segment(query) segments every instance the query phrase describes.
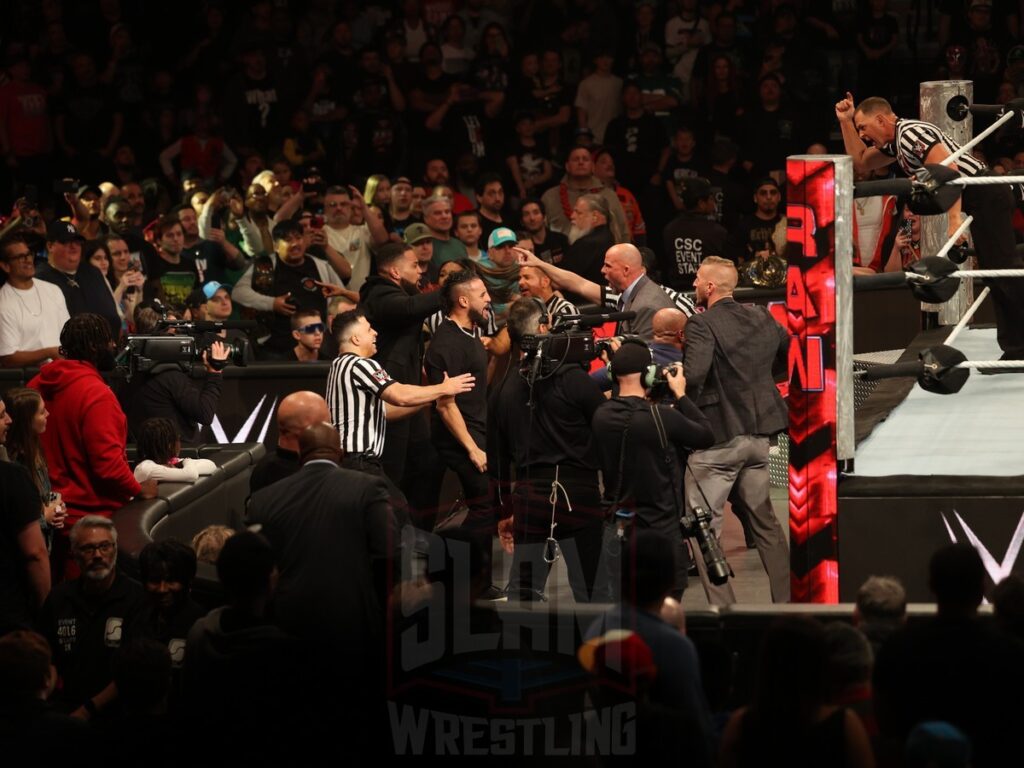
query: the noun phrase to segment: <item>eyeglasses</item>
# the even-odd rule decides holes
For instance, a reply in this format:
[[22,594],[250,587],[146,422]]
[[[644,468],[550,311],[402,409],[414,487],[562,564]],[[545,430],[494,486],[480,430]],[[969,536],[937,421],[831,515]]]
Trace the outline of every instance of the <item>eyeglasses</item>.
[[29,261],[33,260],[34,256],[31,252],[21,253],[12,255],[7,257],[6,260],[8,263],[18,261]]
[[84,555],[89,556],[99,553],[106,555],[113,551],[115,546],[113,542],[108,541],[97,544],[91,545],[80,545],[76,547],[76,551]]
[[315,323],[300,327],[299,331],[304,334],[324,333],[326,327],[324,323]]

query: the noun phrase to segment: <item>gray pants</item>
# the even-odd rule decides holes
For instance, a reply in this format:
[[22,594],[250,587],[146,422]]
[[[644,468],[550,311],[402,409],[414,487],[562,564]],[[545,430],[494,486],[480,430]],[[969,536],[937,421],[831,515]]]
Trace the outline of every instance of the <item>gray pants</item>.
[[[689,458],[689,470],[685,477],[685,493],[688,510],[695,506],[710,507],[713,530],[720,536],[722,527],[724,506],[731,493],[749,510],[749,522],[759,555],[767,573],[773,602],[788,602],[790,598],[789,552],[784,532],[775,515],[770,499],[768,465],[768,436],[740,435],[706,450],[694,451]],[[730,583],[719,586],[711,585],[699,553],[695,554],[699,575],[711,605],[727,605],[737,602]]]

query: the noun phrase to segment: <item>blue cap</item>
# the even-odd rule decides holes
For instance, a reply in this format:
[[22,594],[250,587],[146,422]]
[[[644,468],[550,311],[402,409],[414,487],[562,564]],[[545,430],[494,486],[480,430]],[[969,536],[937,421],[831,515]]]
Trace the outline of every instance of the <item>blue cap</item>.
[[216,292],[222,288],[230,293],[230,288],[229,286],[216,281],[210,281],[203,286],[203,293],[207,300],[212,299]]
[[515,233],[510,229],[506,227],[497,227],[490,235],[488,241],[488,248],[492,248],[509,243],[514,244],[518,243],[518,239]]

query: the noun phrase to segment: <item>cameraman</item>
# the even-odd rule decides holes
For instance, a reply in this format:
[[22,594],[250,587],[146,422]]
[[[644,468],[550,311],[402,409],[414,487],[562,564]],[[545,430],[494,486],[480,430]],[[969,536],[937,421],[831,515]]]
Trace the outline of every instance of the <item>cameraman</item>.
[[[688,558],[680,522],[685,510],[682,493],[684,468],[689,450],[711,447],[715,439],[709,421],[686,395],[686,380],[681,365],[662,369],[668,387],[677,400],[673,406],[651,403],[647,396],[649,375],[655,366],[651,352],[646,345],[629,340],[624,342],[611,361],[611,372],[618,385],[618,395],[597,408],[592,424],[600,453],[606,499],[612,502],[615,509],[633,513],[632,525],[658,532],[671,541],[676,552],[676,579],[673,595],[679,598],[686,587]],[[612,590],[619,587],[613,579]]]
[[[524,371],[535,379],[532,384],[512,366],[499,384],[492,404],[497,435],[492,447],[497,455],[491,465],[500,474],[499,481],[508,480],[507,466],[512,462],[516,468],[516,484],[512,499],[512,517],[498,524],[503,544],[513,532],[515,544],[509,583],[509,600],[543,600],[543,591],[555,553],[547,539],[573,543],[564,550],[570,583],[576,602],[591,602],[602,548],[603,516],[598,483],[598,456],[590,426],[592,417],[605,398],[580,364],[565,364],[546,370],[526,359]],[[549,321],[545,306],[538,298],[524,298],[512,304],[507,321],[511,342],[519,349],[525,336],[547,333]],[[543,340],[545,357],[561,353],[567,338],[556,335]]]
[[162,370],[138,376],[127,389],[127,410],[129,431],[136,438],[141,423],[152,417],[167,417],[176,424],[182,445],[197,445],[199,441],[200,427],[212,423],[221,395],[221,371],[229,357],[229,347],[220,341],[214,341],[201,357],[206,373],[202,382],[194,379],[195,369],[190,375],[176,365],[161,366]]

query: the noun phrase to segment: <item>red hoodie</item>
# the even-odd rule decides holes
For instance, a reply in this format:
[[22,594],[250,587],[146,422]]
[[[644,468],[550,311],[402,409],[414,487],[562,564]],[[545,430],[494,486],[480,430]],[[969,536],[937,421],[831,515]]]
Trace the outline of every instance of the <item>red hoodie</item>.
[[68,521],[63,530],[67,532],[78,519],[88,514],[110,515],[141,491],[126,460],[126,418],[114,394],[93,365],[75,360],[57,360],[44,366],[28,385],[41,393],[50,414],[46,430],[41,437],[53,490],[61,493],[67,507]]

